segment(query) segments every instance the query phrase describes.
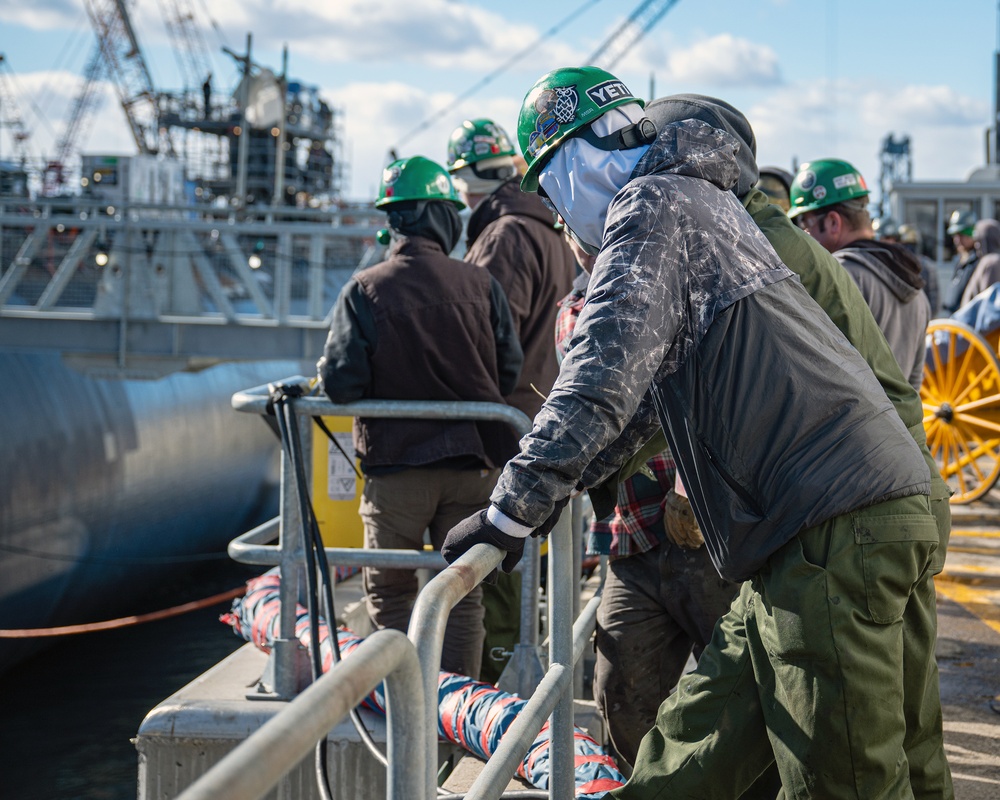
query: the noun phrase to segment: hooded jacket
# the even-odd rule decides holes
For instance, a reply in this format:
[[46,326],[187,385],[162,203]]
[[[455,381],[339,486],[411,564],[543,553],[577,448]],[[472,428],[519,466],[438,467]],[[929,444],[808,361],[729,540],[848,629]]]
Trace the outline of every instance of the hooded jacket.
[[[950,533],[951,519],[949,501],[950,493],[926,444],[922,403],[918,393],[903,374],[857,285],[829,252],[812,237],[795,226],[782,209],[771,203],[766,194],[754,187],[758,174],[753,131],[746,117],[731,105],[715,98],[694,94],[680,94],[653,100],[645,109],[658,128],[683,119],[699,119],[734,136],[741,145],[736,158],[741,171],[733,190],[785,265],[798,275],[806,290],[865,360],[923,454],[930,476],[932,506],[938,525],[941,544],[938,551],[943,560]],[[599,487],[591,487],[589,494],[597,513],[614,508],[617,483],[637,471],[647,458],[662,450],[666,443],[661,431],[627,461],[616,475]],[[614,464],[622,459],[613,449],[603,456]]]
[[[504,294],[493,276],[464,262],[449,258],[438,240],[421,236],[396,236],[387,260],[359,272],[343,287],[332,315],[331,328],[317,369],[326,394],[336,404],[367,398],[377,399],[503,402],[502,395],[510,392],[517,380],[522,356]],[[376,418],[354,419],[354,446],[368,475],[410,467],[492,468],[503,463],[518,438],[504,423]]]
[[857,284],[879,327],[882,331],[897,361],[914,389],[919,391],[923,378],[926,328],[931,316],[929,300],[924,292],[920,261],[902,245],[866,239],[860,239],[833,253]]
[[524,362],[519,382],[506,401],[532,418],[541,406],[544,394],[548,393],[559,370],[552,339],[558,301],[570,291],[577,269],[575,259],[555,224],[554,215],[536,195],[523,193],[519,186],[519,177],[506,182],[479,203],[468,222],[468,251],[464,259],[469,263],[484,267],[496,278],[506,294],[514,321],[515,330],[524,353]]
[[699,121],[687,120],[665,126],[610,207],[603,240],[573,340],[556,383],[517,456],[504,469],[491,500],[503,513],[534,527],[579,483],[593,485],[585,473],[612,444],[631,455],[662,425],[720,575],[739,581],[759,570],[770,554],[806,527],[889,498],[929,493],[928,465],[866,363],[786,268],[731,190],[739,177],[738,142],[728,134]]
[[972,273],[961,299],[961,305],[964,306],[980,293],[988,289],[995,283],[1000,281],[1000,223],[992,219],[985,219],[977,222],[974,229],[974,238],[979,255]]

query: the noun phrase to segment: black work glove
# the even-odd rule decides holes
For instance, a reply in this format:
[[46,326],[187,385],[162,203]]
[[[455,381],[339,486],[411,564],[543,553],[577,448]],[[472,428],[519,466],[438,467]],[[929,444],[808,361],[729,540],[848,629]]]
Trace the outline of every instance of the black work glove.
[[[451,564],[476,544],[488,543],[508,552],[500,566],[507,574],[513,570],[523,555],[524,539],[508,535],[487,520],[487,510],[483,510],[455,525],[446,536],[441,552],[447,562]],[[484,578],[484,582],[492,584],[497,583],[497,572],[494,570]]]

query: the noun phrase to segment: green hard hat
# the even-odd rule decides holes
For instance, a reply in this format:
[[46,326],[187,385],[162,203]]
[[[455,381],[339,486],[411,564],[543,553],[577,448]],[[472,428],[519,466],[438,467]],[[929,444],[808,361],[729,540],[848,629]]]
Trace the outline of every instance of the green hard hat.
[[424,200],[437,200],[450,201],[460,210],[466,206],[458,197],[448,173],[442,166],[422,156],[415,156],[393,162],[383,169],[378,198],[374,206],[378,208],[405,201]]
[[801,166],[791,185],[789,218],[794,218],[804,213],[869,195],[869,190],[862,175],[848,162],[835,159],[823,159],[806,163]]
[[975,224],[978,220],[975,212],[968,210],[955,210],[949,219],[949,224],[947,230],[947,234],[952,236],[960,234],[968,236],[973,236]]
[[464,167],[489,158],[515,155],[514,145],[504,130],[490,119],[481,118],[473,120],[466,120],[452,132],[448,144],[447,166],[448,172],[454,172]]
[[[581,128],[588,126],[609,110],[630,103],[638,103],[644,107],[644,102],[632,94],[622,82],[610,73],[598,67],[588,66],[577,68],[562,68],[551,71],[537,81],[524,98],[518,121],[518,141],[528,168],[521,182],[522,191],[530,192],[537,191],[539,171],[557,146]],[[654,137],[656,127],[649,122]]]

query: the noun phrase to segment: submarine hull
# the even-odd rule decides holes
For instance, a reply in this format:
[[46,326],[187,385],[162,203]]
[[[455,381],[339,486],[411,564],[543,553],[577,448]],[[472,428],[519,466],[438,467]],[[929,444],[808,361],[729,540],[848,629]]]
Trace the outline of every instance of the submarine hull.
[[[57,352],[0,352],[0,439],[0,629],[43,628],[83,623],[135,612],[135,601],[155,583],[213,561],[224,562],[227,543],[256,524],[277,514],[279,441],[263,419],[234,411],[230,398],[237,391],[303,372],[311,366],[292,360],[222,364],[196,372],[178,372],[154,381],[91,377],[68,366]],[[0,639],[0,671],[36,651],[52,638]]]

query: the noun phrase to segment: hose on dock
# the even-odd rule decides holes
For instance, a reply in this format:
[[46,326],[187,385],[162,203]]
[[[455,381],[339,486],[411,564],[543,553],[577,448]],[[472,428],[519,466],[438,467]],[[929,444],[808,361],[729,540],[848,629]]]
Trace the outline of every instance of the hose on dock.
[[[438,734],[480,758],[488,759],[496,749],[503,735],[527,701],[492,686],[455,673],[440,671],[438,685]],[[234,601],[232,610],[220,618],[240,636],[268,653],[275,639],[280,617],[280,574],[276,568],[248,581],[246,595]],[[593,738],[579,728],[574,728],[576,800],[596,800],[612,789],[623,785],[625,780],[614,761]],[[539,789],[548,789],[550,727],[546,724],[535,738],[518,768],[517,774]],[[298,605],[296,617],[296,636],[304,646],[311,649],[310,619],[306,609]],[[342,655],[347,658],[364,640],[345,628],[338,628],[337,639]],[[333,666],[332,643],[325,620],[320,620],[320,638],[324,672]],[[366,708],[381,714],[385,714],[385,698],[380,684],[363,703]]]

